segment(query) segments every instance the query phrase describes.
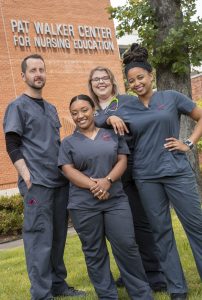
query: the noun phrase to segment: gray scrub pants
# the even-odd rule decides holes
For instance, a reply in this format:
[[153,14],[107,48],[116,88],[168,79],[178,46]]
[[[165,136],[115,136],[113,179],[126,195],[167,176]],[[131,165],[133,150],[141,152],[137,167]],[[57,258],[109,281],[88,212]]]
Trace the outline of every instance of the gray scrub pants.
[[128,166],[127,170],[125,172],[122,177],[122,181],[124,190],[128,197],[129,202],[133,218],[136,242],[137,242],[139,249],[144,268],[151,288],[159,287],[166,287],[166,281],[160,263],[158,255],[157,248],[154,241],[153,235],[150,224],[147,217],[142,205],[135,182],[132,177],[132,168]]
[[52,291],[56,292],[61,291],[61,292],[67,287],[67,283],[65,281],[67,274],[63,259],[63,255],[66,241],[68,216],[67,214],[68,186],[53,188],[49,188],[39,185],[32,184],[31,188],[29,190],[24,196],[24,213],[23,236],[26,259],[28,273],[31,284],[30,293],[31,291],[32,300],[45,300],[52,297]]
[[171,293],[183,293],[187,291],[187,288],[177,249],[171,222],[170,207],[170,202],[177,213],[189,240],[190,244],[201,279],[202,277],[202,212],[195,178],[192,172],[190,175],[186,175],[173,177],[166,177],[150,180],[136,180],[136,182],[143,205],[153,230],[154,236],[159,253],[160,262],[166,278],[167,280],[168,291]]
[[117,300],[118,298],[117,289],[110,270],[109,256],[106,243],[106,236],[110,243],[114,256],[127,290],[131,299],[135,300],[139,299],[144,300],[149,300],[153,299],[152,295],[142,263],[141,259],[135,239],[132,217],[128,202],[121,202],[120,198],[120,204],[111,205],[109,208],[102,211],[84,210],[70,209],[70,214],[72,221],[81,241],[89,275],[99,299],[106,300],[110,299]]

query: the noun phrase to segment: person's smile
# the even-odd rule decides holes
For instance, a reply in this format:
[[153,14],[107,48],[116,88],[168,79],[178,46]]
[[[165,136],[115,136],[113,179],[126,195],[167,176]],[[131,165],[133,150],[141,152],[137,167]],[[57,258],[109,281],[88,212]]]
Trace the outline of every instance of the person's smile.
[[85,125],[88,121],[88,119],[87,118],[83,118],[79,120],[78,119],[77,124],[83,126],[81,125]]
[[97,89],[101,90],[105,90],[108,86],[104,84],[101,85],[101,84],[97,86]]
[[134,87],[135,91],[140,92],[142,92],[144,88],[144,85],[140,84],[142,85],[139,85]]

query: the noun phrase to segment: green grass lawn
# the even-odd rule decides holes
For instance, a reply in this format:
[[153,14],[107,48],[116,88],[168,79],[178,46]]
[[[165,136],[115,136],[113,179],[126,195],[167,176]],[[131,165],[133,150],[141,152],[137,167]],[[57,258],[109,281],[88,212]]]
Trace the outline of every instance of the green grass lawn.
[[[29,290],[30,286],[26,271],[23,247],[13,249],[5,250],[0,250],[0,300],[26,300],[30,299]],[[68,282],[70,286],[74,286],[76,288],[85,290],[87,293],[86,299],[91,300],[97,299],[95,293],[87,275],[84,258],[81,250],[81,246],[77,235],[68,236],[65,253],[65,261],[68,271]],[[189,288],[189,300],[202,300],[202,284],[198,275],[192,255],[186,238],[181,226],[178,221],[176,216],[174,214],[173,220],[177,242],[181,258],[182,263]],[[115,278],[117,278],[119,274],[117,267],[112,256],[111,257],[111,268]],[[119,300],[125,300],[129,299],[125,289],[119,289]],[[157,293],[154,296],[155,300],[165,300],[170,299],[167,294]],[[62,298],[72,300],[77,298],[74,297]]]

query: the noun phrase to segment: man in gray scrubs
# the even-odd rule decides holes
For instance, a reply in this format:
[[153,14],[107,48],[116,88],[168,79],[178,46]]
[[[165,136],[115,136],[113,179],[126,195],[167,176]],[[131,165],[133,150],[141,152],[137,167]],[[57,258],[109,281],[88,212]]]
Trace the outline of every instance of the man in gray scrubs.
[[34,54],[25,58],[22,63],[22,78],[26,85],[26,89],[24,93],[8,105],[4,119],[4,128],[7,150],[10,157],[19,175],[19,189],[24,198],[24,213],[23,236],[28,273],[31,284],[31,300],[42,300],[53,299],[53,296],[84,296],[85,293],[68,286],[65,280],[67,274],[63,259],[67,230],[67,225],[68,217],[67,213],[68,189],[68,183],[58,170],[57,164],[57,160],[60,142],[60,138],[59,129],[61,126],[56,109],[53,105],[45,101],[42,97],[42,90],[45,84],[46,78],[46,73],[44,61],[40,55]]

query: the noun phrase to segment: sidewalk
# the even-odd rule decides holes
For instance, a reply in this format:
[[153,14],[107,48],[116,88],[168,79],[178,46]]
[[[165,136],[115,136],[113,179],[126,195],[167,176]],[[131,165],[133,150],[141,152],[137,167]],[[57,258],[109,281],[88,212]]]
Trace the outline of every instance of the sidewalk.
[[[24,240],[20,239],[18,240],[17,240],[9,242],[1,243],[0,246],[0,250],[3,250],[10,249],[23,246],[23,241]],[[74,228],[73,227],[69,227],[68,230],[68,235],[72,235],[77,233],[76,232]]]
[[14,248],[19,247],[23,245],[23,240],[21,239],[13,241],[9,242],[1,243],[0,246],[0,250],[4,250]]

